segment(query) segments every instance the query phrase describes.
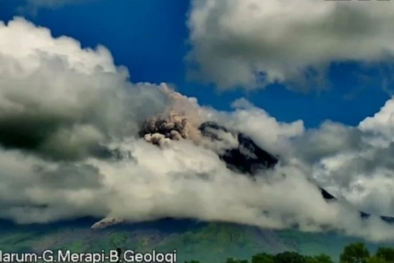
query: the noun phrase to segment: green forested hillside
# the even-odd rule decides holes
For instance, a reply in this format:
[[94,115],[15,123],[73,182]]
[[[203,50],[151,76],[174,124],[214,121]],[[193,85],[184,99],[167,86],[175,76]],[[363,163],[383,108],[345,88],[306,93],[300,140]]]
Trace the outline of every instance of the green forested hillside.
[[[148,251],[154,249],[161,251],[170,251],[177,250],[179,261],[192,260],[199,260],[205,263],[222,261],[228,258],[248,258],[257,253],[269,253],[274,254],[286,251],[292,251],[307,255],[316,255],[324,253],[336,260],[346,245],[360,241],[356,239],[346,237],[333,233],[304,233],[293,230],[277,231],[260,229],[253,227],[223,223],[202,223],[185,220],[165,220],[140,224],[120,225],[100,230],[89,229],[92,222],[88,221],[69,222],[45,225],[15,226],[6,225],[0,228],[0,246],[7,251],[42,251],[46,249],[68,249],[82,252],[108,250],[117,246],[123,249],[134,249],[140,251]],[[385,245],[392,246],[393,244],[378,244],[366,243],[367,247],[372,251],[376,251],[378,245]]]

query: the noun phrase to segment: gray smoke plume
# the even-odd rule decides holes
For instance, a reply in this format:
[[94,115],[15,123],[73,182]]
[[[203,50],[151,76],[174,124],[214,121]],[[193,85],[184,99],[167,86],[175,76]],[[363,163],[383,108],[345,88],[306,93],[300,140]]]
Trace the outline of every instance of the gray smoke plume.
[[172,103],[162,114],[147,119],[139,132],[140,137],[144,138],[145,141],[156,145],[160,145],[171,140],[189,139],[196,143],[199,143],[201,139],[201,134],[199,127],[203,121],[202,113],[200,108],[186,97],[172,90],[167,85],[162,85],[161,88],[170,99]]

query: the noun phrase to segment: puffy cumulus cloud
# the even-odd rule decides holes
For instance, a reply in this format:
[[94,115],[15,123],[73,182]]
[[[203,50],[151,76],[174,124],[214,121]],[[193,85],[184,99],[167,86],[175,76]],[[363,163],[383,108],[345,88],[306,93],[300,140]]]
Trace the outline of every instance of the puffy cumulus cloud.
[[114,67],[112,56],[105,48],[100,46],[95,50],[81,49],[80,44],[71,38],[63,37],[54,39],[47,29],[37,27],[18,17],[8,24],[0,24],[0,58],[2,62],[0,66],[0,145],[7,149],[19,149],[37,154],[45,158],[78,160],[94,153],[98,155],[106,153],[100,143],[129,135],[137,132],[140,123],[149,116],[162,110],[166,103],[166,95],[153,84],[130,84],[127,69]]
[[346,199],[365,211],[394,216],[394,196],[393,192],[394,186],[393,139],[394,133],[392,119],[394,115],[394,97],[387,102],[375,116],[366,118],[356,127],[348,127],[341,124],[329,122],[324,123],[319,129],[307,131],[303,137],[296,140],[295,147],[304,161],[314,168],[313,176],[326,189],[338,197]]
[[394,184],[393,147],[394,130],[393,126],[394,106],[394,96],[373,117],[368,117],[355,127],[329,121],[325,121],[321,126],[315,129],[305,129],[301,120],[290,123],[281,123],[261,109],[255,107],[243,99],[234,102],[234,110],[231,114],[223,113],[218,114],[216,119],[250,136],[262,147],[272,153],[280,156],[281,161],[288,165],[295,161],[305,169],[304,175],[333,194],[344,202],[348,201],[362,211],[381,215],[394,216]]
[[262,109],[256,107],[243,98],[242,98],[235,101],[232,105],[233,111],[231,115],[225,114],[219,114],[217,120],[231,128],[249,135],[262,147],[273,154],[280,155],[284,157],[289,149],[289,143],[292,138],[302,135],[305,129],[302,119],[291,123],[279,122]]
[[394,30],[391,25],[394,21],[394,3],[389,1],[385,2],[368,1],[364,2],[356,1],[330,1],[308,0],[295,1],[289,0],[269,0],[265,1],[253,0],[234,0],[230,1],[212,0],[193,0],[188,23],[191,31],[190,36],[190,42],[192,49],[189,58],[193,65],[192,73],[208,81],[218,83],[223,89],[239,85],[248,88],[261,87],[272,82],[285,82],[303,87],[308,87],[312,84],[317,85],[323,84],[324,75],[328,65],[333,62],[359,61],[367,64],[391,60],[394,51],[393,44]]
[[[357,127],[350,127],[329,123],[316,130],[305,130],[302,121],[281,123],[261,109],[256,108],[244,100],[236,101],[233,112],[221,112],[199,106],[196,100],[172,92],[164,85],[159,87],[151,84],[132,84],[125,69],[114,66],[110,53],[101,46],[95,50],[83,49],[75,40],[64,37],[54,39],[47,29],[37,27],[19,18],[0,26],[0,98],[0,217],[14,220],[20,223],[45,222],[88,215],[132,221],[148,220],[164,217],[192,218],[241,223],[268,228],[278,229],[296,226],[304,231],[336,230],[347,234],[374,240],[391,240],[394,236],[394,228],[375,218],[363,221],[356,209],[344,202],[325,202],[312,178],[330,187],[330,182],[344,193],[350,193],[357,197],[349,200],[363,200],[364,204],[372,205],[380,212],[386,211],[393,196],[392,192],[382,190],[371,196],[374,187],[388,190],[390,158],[374,159],[391,153],[382,133],[367,131],[374,121],[382,122],[382,127],[389,125],[384,113],[378,114]],[[282,160],[275,169],[261,171],[254,179],[227,168],[216,152],[222,146],[185,136],[157,146],[140,137],[141,128],[151,117],[160,116],[169,123],[174,120],[167,117],[174,113],[189,120],[189,134],[199,122],[210,120],[228,124],[229,130],[215,135],[225,139],[220,143],[236,146],[232,130],[240,130],[254,139],[256,143],[280,155]],[[339,162],[342,154],[351,157],[358,170],[351,170],[348,165]],[[145,130],[145,135],[158,133],[154,128]],[[358,193],[350,188],[356,182],[364,188],[358,187]],[[175,129],[165,126],[164,134]],[[384,200],[377,205],[377,199]],[[22,36],[26,41],[19,41]]]

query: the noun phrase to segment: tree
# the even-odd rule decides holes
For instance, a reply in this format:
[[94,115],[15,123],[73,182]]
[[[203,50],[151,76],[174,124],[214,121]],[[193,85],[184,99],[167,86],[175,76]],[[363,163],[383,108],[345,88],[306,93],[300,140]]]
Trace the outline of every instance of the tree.
[[331,257],[325,254],[321,254],[319,255],[314,257],[317,261],[319,263],[334,263],[331,258]]
[[367,261],[367,263],[392,263],[376,256],[372,256],[374,257],[370,257]]
[[285,252],[277,254],[276,254],[273,259],[273,263],[306,263],[306,257],[303,256],[295,252]]
[[308,263],[319,263],[319,262],[315,257],[311,257],[309,256],[305,258],[305,262]]
[[328,255],[322,254],[321,255],[306,257],[306,263],[334,263],[331,258]]
[[275,256],[265,253],[261,253],[254,255],[252,258],[251,263],[273,263],[273,257]]
[[354,243],[356,244],[352,244],[345,247],[343,252],[340,256],[340,263],[367,263],[368,258],[370,257],[370,253],[366,247],[363,243]]
[[377,251],[375,255],[379,258],[384,260],[389,263],[394,263],[394,248],[384,247],[380,247]]
[[228,258],[226,261],[226,263],[248,263],[248,260],[241,260],[232,258]]

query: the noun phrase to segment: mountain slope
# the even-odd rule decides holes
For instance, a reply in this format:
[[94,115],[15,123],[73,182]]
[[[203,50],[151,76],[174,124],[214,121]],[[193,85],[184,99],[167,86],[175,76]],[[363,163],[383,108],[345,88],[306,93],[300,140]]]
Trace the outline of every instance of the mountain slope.
[[[161,251],[172,251],[176,249],[178,253],[178,263],[186,260],[197,259],[207,263],[222,261],[228,257],[249,258],[254,254],[261,252],[277,253],[283,251],[297,251],[306,254],[313,254],[326,253],[337,259],[345,245],[360,240],[341,236],[334,233],[302,233],[295,230],[277,231],[260,229],[253,227],[223,223],[207,223],[188,220],[162,219],[158,221],[130,224],[121,224],[104,229],[96,230],[88,228],[95,219],[87,218],[78,220],[44,225],[30,225],[18,226],[5,221],[0,223],[0,247],[6,251],[42,251],[46,249],[68,249],[78,252],[97,251],[113,249],[115,245],[123,249],[135,249],[139,251],[148,251],[154,249]],[[367,244],[371,250],[375,249],[377,244]]]
[[[214,122],[205,122],[200,125],[199,129],[204,137],[209,138],[214,141],[219,141],[223,140],[220,135],[221,132],[230,133],[238,140],[238,147],[229,147],[223,153],[219,155],[222,161],[224,161],[229,169],[234,170],[253,176],[260,170],[271,169],[276,166],[280,159],[279,157],[274,156],[258,146],[251,138],[240,132],[231,131],[225,127]],[[336,198],[324,189],[316,185],[321,191],[322,197],[327,201],[336,201]],[[394,217],[392,217],[381,215],[380,218],[387,223],[394,224]],[[360,210],[360,216],[365,219],[369,219],[370,215]]]

